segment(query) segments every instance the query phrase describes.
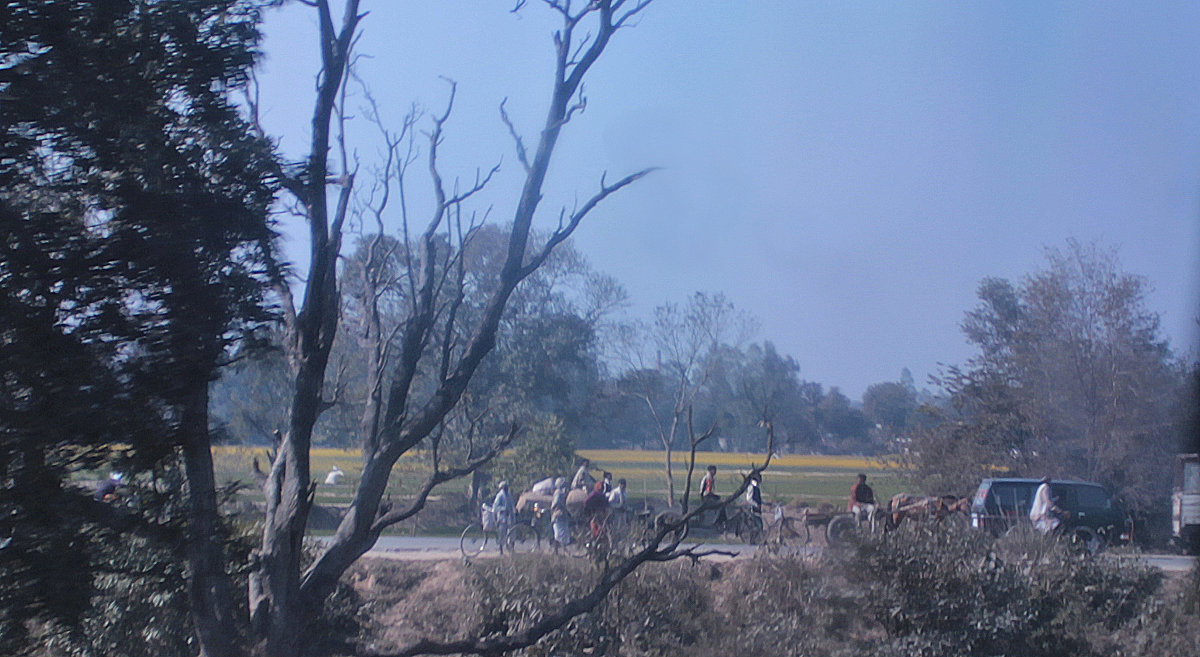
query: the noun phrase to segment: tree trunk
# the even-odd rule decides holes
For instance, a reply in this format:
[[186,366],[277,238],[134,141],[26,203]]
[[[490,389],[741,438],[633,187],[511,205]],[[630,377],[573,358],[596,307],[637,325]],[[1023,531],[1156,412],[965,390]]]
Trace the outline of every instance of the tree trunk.
[[673,474],[672,469],[672,456],[673,452],[671,442],[665,443],[665,468],[667,484],[667,503],[668,507],[673,507],[675,498]]
[[281,441],[265,487],[266,515],[262,544],[250,579],[249,592],[251,627],[257,639],[257,653],[271,657],[294,657],[300,654],[310,610],[301,600],[299,582],[304,532],[315,489],[310,480],[309,455],[312,428],[319,414],[320,392],[323,381],[325,358],[314,357],[303,362],[298,375],[288,435]]
[[208,381],[201,381],[189,395],[182,415],[183,449],[189,497],[186,548],[188,567],[187,585],[191,614],[196,631],[202,657],[226,657],[238,654],[231,581],[224,568],[226,561],[223,547],[217,535],[219,519],[208,426]]

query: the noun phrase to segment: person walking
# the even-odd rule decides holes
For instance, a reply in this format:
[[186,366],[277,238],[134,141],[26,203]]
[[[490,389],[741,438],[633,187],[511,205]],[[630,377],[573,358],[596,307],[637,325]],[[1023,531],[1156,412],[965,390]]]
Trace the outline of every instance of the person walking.
[[759,485],[761,476],[757,474],[751,476],[748,485],[745,495],[746,502],[751,512],[757,515],[761,515],[762,505],[762,497]]
[[604,481],[599,481],[594,484],[592,492],[586,498],[583,506],[584,516],[589,520],[593,539],[598,537],[606,522],[609,510],[609,504],[604,489]]
[[621,478],[616,481],[616,486],[607,494],[608,506],[610,513],[610,523],[615,521],[614,529],[624,532],[629,523],[629,514],[626,505],[626,492],[627,484],[626,479]]
[[560,477],[555,482],[556,488],[551,504],[551,521],[555,548],[568,545],[572,542],[570,534],[571,517],[566,502],[569,491],[565,478]]
[[1043,534],[1049,534],[1058,528],[1061,523],[1060,519],[1066,515],[1065,511],[1057,506],[1052,490],[1050,477],[1042,477],[1035,493],[1033,502],[1029,513],[1029,517],[1035,528]]
[[498,486],[498,491],[493,501],[493,511],[496,516],[498,541],[502,554],[507,543],[508,533],[513,523],[515,514],[513,499],[509,492],[507,481],[501,481]]

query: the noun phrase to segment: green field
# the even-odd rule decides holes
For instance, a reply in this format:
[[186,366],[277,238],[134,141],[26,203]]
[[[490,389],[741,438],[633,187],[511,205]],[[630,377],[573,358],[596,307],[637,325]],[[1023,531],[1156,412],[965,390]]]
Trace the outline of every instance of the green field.
[[[839,507],[844,505],[856,473],[864,471],[881,502],[900,490],[902,485],[896,473],[883,460],[851,456],[817,455],[809,456],[785,455],[774,458],[762,479],[764,501],[794,505],[805,503],[816,507],[825,501]],[[578,453],[591,459],[595,468],[611,471],[615,478],[627,478],[630,497],[636,502],[646,498],[659,505],[666,492],[662,452],[631,450],[583,450]],[[361,453],[357,450],[315,449],[311,451],[312,477],[318,482],[316,500],[318,504],[334,506],[348,505],[361,472]],[[763,454],[703,452],[697,455],[696,483],[709,463],[718,466],[718,493],[732,492],[752,465],[763,463]],[[251,461],[256,455],[263,468],[268,467],[265,448],[223,447],[214,447],[214,464],[219,481],[253,482]],[[413,494],[427,475],[428,469],[424,454],[409,454],[396,463],[388,493],[395,499],[402,499]],[[677,494],[682,492],[686,474],[686,453],[677,454],[673,460]],[[335,464],[347,474],[342,484],[334,486],[320,483]],[[438,490],[439,495],[462,494],[467,487],[464,480],[447,484]],[[261,494],[252,486],[246,494],[251,500],[261,500]],[[515,489],[524,489],[533,482],[513,482]],[[545,473],[570,477],[573,473]]]

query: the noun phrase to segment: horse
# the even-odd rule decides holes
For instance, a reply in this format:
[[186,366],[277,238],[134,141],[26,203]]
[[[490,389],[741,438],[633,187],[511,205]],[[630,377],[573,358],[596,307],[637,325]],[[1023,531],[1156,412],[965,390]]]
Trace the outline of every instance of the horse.
[[906,493],[899,493],[891,498],[888,505],[889,523],[892,529],[898,528],[905,520],[910,518],[917,520],[932,518],[936,521],[942,521],[954,513],[968,513],[970,506],[970,498],[951,495],[929,496],[914,495]]

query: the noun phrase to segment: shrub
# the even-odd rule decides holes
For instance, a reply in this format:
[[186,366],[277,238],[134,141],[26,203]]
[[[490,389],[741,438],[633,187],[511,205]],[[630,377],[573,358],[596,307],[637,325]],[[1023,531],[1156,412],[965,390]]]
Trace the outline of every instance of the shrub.
[[[1054,540],[1035,534],[1015,534],[1000,540],[965,528],[915,524],[886,535],[866,538],[850,550],[809,557],[755,556],[718,564],[686,561],[646,564],[618,586],[601,606],[518,654],[530,656],[571,655],[654,657],[748,655],[942,657],[1013,655],[1036,657],[1150,656],[1157,655],[1200,657],[1195,638],[1200,627],[1200,570],[1175,591],[1164,592],[1162,573],[1129,559],[1079,557]],[[589,590],[599,573],[591,562],[544,554],[475,561],[468,565],[446,561],[392,608],[416,636],[440,636],[435,617],[455,619],[457,636],[488,636],[520,630]]]

